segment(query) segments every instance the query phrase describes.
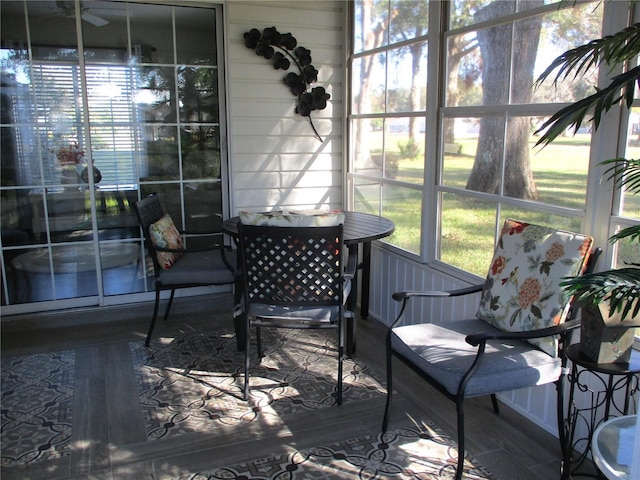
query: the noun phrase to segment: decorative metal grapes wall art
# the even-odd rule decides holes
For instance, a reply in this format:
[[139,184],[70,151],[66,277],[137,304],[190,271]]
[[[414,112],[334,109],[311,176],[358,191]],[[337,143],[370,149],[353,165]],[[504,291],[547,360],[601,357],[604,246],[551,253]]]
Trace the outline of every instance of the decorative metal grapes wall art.
[[298,68],[299,73],[290,72],[284,78],[284,82],[289,88],[292,94],[297,97],[296,113],[308,118],[316,137],[322,142],[321,137],[314,126],[311,116],[312,111],[325,109],[330,96],[322,86],[317,86],[310,89],[310,84],[317,82],[318,70],[311,64],[312,59],[310,50],[297,45],[297,40],[289,33],[283,34],[277,31],[276,27],[269,27],[260,32],[256,27],[244,33],[245,47],[255,50],[256,54],[272,62],[274,69],[288,70],[292,63]]

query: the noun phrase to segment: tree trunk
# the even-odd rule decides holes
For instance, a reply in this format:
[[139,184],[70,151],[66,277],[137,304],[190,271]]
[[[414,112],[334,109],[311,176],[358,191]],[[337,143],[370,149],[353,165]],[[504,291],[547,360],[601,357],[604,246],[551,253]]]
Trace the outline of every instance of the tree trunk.
[[[453,107],[458,106],[459,98],[459,87],[460,63],[465,56],[471,54],[477,47],[476,42],[467,40],[461,37],[456,37],[449,40],[447,48],[447,68],[448,72],[446,102],[446,107]],[[453,119],[445,119],[443,127],[444,144],[451,144],[455,143],[455,134],[454,127],[455,123]]]
[[[531,90],[534,78],[534,67],[541,27],[541,18],[536,18],[512,24],[508,23],[478,31],[477,37],[480,46],[483,68],[482,72],[483,98],[485,105],[528,104],[531,100]],[[480,122],[480,127],[477,151],[475,161],[467,183],[467,189],[527,199],[538,199],[538,193],[530,166],[528,138],[530,126],[528,117],[510,117],[506,125],[503,117],[483,117]],[[509,2],[495,1],[476,13],[476,20],[481,21],[500,17],[510,12],[513,4]],[[504,192],[499,191],[504,164]],[[532,0],[526,3],[533,5],[543,5],[543,0]],[[509,89],[509,80],[513,75],[511,93]],[[509,48],[513,44],[513,49]]]
[[[412,58],[412,77],[410,95],[410,107],[412,111],[419,111],[421,107],[420,88],[422,86],[417,84],[420,79],[420,63],[422,56],[423,49],[425,44],[421,43],[417,43],[411,46],[410,50]],[[420,119],[413,117],[410,117],[409,126],[410,136],[417,144],[421,145]]]
[[[370,55],[362,58],[362,62],[360,74],[360,92],[359,96],[356,100],[357,106],[356,111],[359,113],[369,112],[371,108],[371,93],[370,80],[376,56]],[[363,149],[356,160],[356,165],[365,161],[369,156],[368,150],[364,151],[365,146],[369,144],[368,139],[370,132],[370,121],[367,119],[362,119],[360,123],[360,128],[355,128],[355,145],[359,146]],[[365,35],[364,42],[364,50],[370,50],[378,46],[382,43],[383,36],[388,27],[388,20],[387,23],[379,23],[373,30],[369,30]],[[373,0],[365,0],[362,5],[362,22],[363,32],[371,25],[371,21],[373,5]]]
[[[449,69],[447,85],[447,106],[453,107],[458,106],[459,94],[458,82],[460,58],[458,57],[453,57],[452,59],[448,59],[448,69]],[[448,119],[446,117],[443,126],[443,138],[445,144],[451,144],[455,143],[455,123],[454,119]]]

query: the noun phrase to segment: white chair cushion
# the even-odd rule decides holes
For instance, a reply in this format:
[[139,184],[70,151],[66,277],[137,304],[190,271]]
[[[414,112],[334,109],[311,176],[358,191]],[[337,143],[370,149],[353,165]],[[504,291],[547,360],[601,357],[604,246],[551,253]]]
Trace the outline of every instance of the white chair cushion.
[[240,220],[243,224],[252,225],[283,226],[292,227],[331,226],[339,225],[344,223],[344,212],[338,211],[310,210],[295,210],[297,211],[267,212],[257,212],[241,211],[239,214]]

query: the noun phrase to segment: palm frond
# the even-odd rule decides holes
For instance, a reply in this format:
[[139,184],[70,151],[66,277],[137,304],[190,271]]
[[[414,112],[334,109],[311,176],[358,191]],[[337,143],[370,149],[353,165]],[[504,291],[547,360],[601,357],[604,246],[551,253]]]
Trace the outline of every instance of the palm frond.
[[633,317],[640,313],[640,268],[623,268],[588,274],[564,280],[559,284],[571,295],[575,295],[578,302],[583,305],[595,305],[608,300],[611,308],[609,313],[622,312],[622,318]]
[[[547,145],[571,128],[576,132],[584,123],[590,122],[596,131],[606,113],[623,101],[628,110],[632,105],[636,86],[640,86],[640,65],[630,67],[635,61],[640,50],[640,22],[611,35],[601,38],[567,51],[555,59],[535,82],[536,89],[544,80],[552,79],[554,86],[566,79],[578,77],[605,64],[610,68],[610,76],[617,68],[623,72],[612,77],[606,87],[597,89],[594,93],[563,108],[548,119],[535,133],[541,135],[535,146]],[[637,265],[631,264],[625,268],[603,271],[563,280],[560,285],[583,306],[609,302],[611,315],[618,311],[623,319],[640,315],[640,269]],[[606,168],[604,177],[614,182],[615,188],[624,188],[632,194],[640,193],[640,160],[619,158],[601,162]],[[622,230],[610,238],[613,242],[623,239],[628,239],[633,242],[640,241],[640,224]]]
[[612,244],[622,239],[627,238],[632,241],[640,241],[640,225],[635,225],[621,230],[615,234],[610,237],[609,240]]
[[591,68],[596,68],[603,62],[609,65],[619,65],[635,58],[640,50],[640,23],[637,23],[614,34],[601,38],[567,51],[556,58],[538,78],[534,84],[535,89],[557,70],[553,81],[554,85],[567,78],[573,73],[574,79]]
[[635,194],[640,193],[640,159],[633,159],[618,158],[602,161],[600,164],[608,167],[604,173],[607,180],[613,180],[616,187],[619,188],[626,187],[628,192]]
[[612,78],[610,84],[603,89],[599,89],[593,94],[561,109],[545,122],[534,134],[543,133],[535,146],[548,144],[572,126],[575,132],[580,128],[585,120],[586,114],[593,110],[593,117],[588,121],[593,121],[594,130],[598,128],[603,114],[607,112],[615,105],[624,99],[628,108],[632,105],[635,85],[640,82],[640,65]]

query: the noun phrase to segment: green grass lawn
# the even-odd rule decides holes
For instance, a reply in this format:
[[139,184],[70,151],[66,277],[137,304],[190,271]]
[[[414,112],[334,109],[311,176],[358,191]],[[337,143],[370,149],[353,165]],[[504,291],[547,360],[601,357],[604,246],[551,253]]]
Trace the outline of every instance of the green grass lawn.
[[[443,195],[441,249],[441,260],[484,277],[493,252],[496,204],[477,200],[467,196],[448,193]],[[589,146],[589,135],[578,135],[574,137],[561,138],[544,148],[533,148],[536,139],[532,137],[530,161],[539,196],[538,202],[581,210],[585,207]],[[386,241],[418,254],[420,247],[422,191],[395,185],[385,185],[383,196],[383,214],[395,222],[397,231]],[[476,139],[459,140],[460,153],[444,155],[443,185],[460,188],[463,192],[475,158]],[[575,231],[580,230],[580,220],[540,212],[503,207],[501,219],[509,217]],[[396,180],[420,184],[423,177],[423,165],[422,154],[414,159],[399,158],[399,151],[392,150],[393,138],[387,136],[387,158],[393,159],[397,166]],[[638,211],[638,198],[632,197],[633,204],[625,205],[626,212]],[[402,142],[406,136],[398,136]],[[381,152],[372,151],[373,156]]]

